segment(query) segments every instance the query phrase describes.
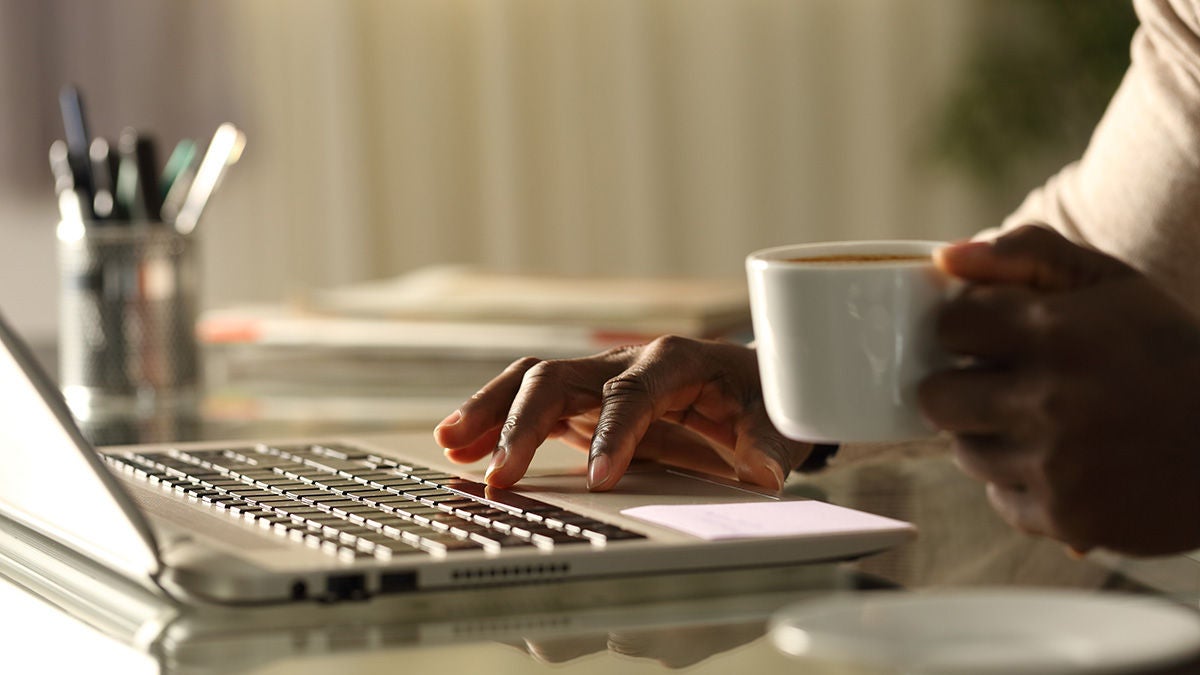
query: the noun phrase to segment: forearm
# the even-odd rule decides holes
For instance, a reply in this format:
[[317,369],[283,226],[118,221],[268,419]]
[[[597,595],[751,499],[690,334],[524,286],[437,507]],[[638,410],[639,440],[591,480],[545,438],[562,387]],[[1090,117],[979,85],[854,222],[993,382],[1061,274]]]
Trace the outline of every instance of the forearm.
[[1148,275],[1193,310],[1200,314],[1200,266],[1192,262],[1200,258],[1200,27],[1195,0],[1142,0],[1136,4],[1142,23],[1133,44],[1131,66],[1082,158],[1036,189],[1002,226],[1006,231],[1028,222],[1045,222],[1073,240],[1119,257]]

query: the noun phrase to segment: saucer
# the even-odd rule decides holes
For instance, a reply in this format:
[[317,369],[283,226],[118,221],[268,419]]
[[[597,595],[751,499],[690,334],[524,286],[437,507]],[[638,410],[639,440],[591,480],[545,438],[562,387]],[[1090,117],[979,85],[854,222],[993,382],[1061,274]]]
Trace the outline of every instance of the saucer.
[[1006,589],[917,591],[882,591],[835,595],[783,607],[772,616],[769,633],[774,645],[784,653],[820,662],[858,665],[911,674],[964,675],[1030,673],[1044,674],[1119,673],[1175,664],[1200,654],[1200,611],[1154,597],[1110,592],[1012,588]]

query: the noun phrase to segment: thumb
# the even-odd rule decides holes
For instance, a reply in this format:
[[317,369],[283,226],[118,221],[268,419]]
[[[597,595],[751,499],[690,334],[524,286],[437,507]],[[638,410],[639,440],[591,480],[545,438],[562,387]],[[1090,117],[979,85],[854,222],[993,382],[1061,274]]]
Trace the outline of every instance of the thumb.
[[1044,226],[1025,225],[992,241],[975,241],[950,245],[937,250],[934,255],[936,264],[946,273],[969,282],[1023,285],[1040,291],[1062,291],[1092,285],[1104,279],[1128,273],[1130,269],[1119,261],[1099,252],[1074,244],[1058,233]]

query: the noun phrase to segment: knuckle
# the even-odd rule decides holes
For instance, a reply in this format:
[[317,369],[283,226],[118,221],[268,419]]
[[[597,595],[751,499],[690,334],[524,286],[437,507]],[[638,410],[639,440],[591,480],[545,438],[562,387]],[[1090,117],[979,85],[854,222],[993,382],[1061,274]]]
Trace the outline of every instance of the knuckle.
[[558,379],[562,376],[564,369],[564,365],[562,361],[552,360],[541,360],[526,370],[524,376],[524,383],[531,384]]
[[594,442],[589,455],[594,456],[600,453],[600,448],[597,443],[609,440],[612,436],[620,434],[621,431],[627,427],[626,423],[620,418],[612,415],[602,415],[596,424],[593,436]]
[[572,391],[583,386],[580,367],[571,360],[561,359],[542,360],[524,373],[522,384],[524,389],[552,386],[562,392]]
[[543,360],[536,357],[530,356],[526,356],[513,361],[505,370],[509,372],[526,372],[541,362]]
[[1024,301],[1021,312],[1021,321],[1037,346],[1043,350],[1053,350],[1058,345],[1072,340],[1072,333],[1075,329],[1074,324],[1065,317],[1058,304],[1051,296],[1031,296]]
[[700,352],[700,341],[677,335],[670,334],[657,337],[645,346],[640,361],[644,363],[670,363],[679,368],[685,363],[695,360]]
[[[1035,422],[1043,429],[1061,429],[1061,423],[1072,410],[1072,402],[1068,392],[1064,391],[1061,381],[1054,373],[1044,371],[1024,379],[1026,383],[1023,391],[1015,397],[1014,405],[1024,410],[1013,411],[1018,413],[1025,412],[1024,417],[1031,422]],[[1052,442],[1055,438],[1045,439]]]
[[656,337],[650,344],[653,348],[660,351],[669,352],[673,352],[690,348],[695,345],[696,341],[694,339],[672,334]]
[[1043,250],[1056,244],[1062,237],[1043,223],[1028,223],[1016,228],[996,241],[997,248],[1002,252],[1010,252],[1036,250]]
[[601,352],[594,357],[599,360],[613,362],[625,362],[638,357],[647,346],[643,344],[626,344],[609,348]]
[[602,391],[605,400],[626,400],[634,398],[649,397],[651,390],[647,374],[643,368],[632,368],[606,381],[603,386]]

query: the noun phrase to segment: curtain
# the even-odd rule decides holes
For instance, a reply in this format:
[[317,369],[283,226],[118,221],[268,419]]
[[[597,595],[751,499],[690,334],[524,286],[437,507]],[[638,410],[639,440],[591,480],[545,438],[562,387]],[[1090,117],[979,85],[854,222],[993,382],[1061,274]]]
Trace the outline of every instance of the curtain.
[[[976,4],[950,0],[178,0],[1,0],[0,123],[21,119],[27,132],[3,147],[0,175],[15,198],[0,204],[0,237],[49,235],[54,214],[44,149],[60,133],[54,96],[62,81],[77,81],[85,90],[97,133],[115,135],[125,124],[150,128],[166,146],[185,136],[204,142],[221,120],[245,128],[249,140],[242,162],[232,168],[201,225],[206,305],[301,297],[313,288],[397,274],[431,263],[462,262],[500,269],[580,275],[699,276],[740,280],[743,255],[761,246],[831,238],[963,236],[994,222],[961,182],[922,161],[922,146],[939,101],[971,38]],[[11,253],[0,250],[0,306],[11,304]],[[36,294],[53,300],[51,273],[38,278]],[[52,256],[52,240],[44,239],[26,257]],[[30,225],[15,203],[44,222]]]

